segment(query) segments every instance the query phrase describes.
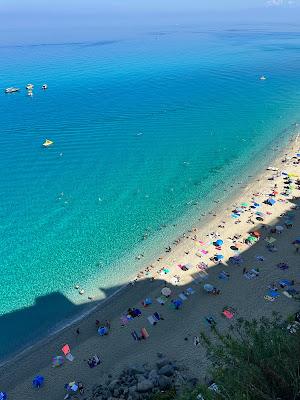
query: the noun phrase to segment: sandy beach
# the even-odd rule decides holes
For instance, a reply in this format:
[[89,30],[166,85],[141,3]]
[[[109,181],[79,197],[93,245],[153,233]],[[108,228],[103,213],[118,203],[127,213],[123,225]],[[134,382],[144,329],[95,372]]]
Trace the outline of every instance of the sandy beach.
[[[292,289],[300,290],[299,255],[292,243],[299,235],[300,191],[296,181],[300,171],[297,155],[300,143],[294,138],[272,164],[273,170],[265,170],[258,176],[252,177],[233,202],[219,207],[217,213],[212,210],[205,223],[196,221],[194,226],[174,243],[166,243],[166,252],[158,256],[152,264],[144,267],[134,281],[116,295],[110,298],[87,317],[38,344],[7,363],[0,368],[0,390],[6,391],[12,400],[63,399],[66,393],[63,385],[72,381],[83,382],[87,399],[91,393],[94,385],[101,382],[109,374],[115,375],[125,367],[136,362],[153,364],[159,351],[187,368],[188,375],[200,378],[205,377],[208,364],[203,349],[192,342],[201,330],[209,332],[210,328],[204,318],[213,316],[219,329],[226,329],[236,317],[255,318],[277,311],[286,316],[299,309],[299,303],[285,294],[286,288],[280,288],[279,282],[283,280],[293,281]],[[61,367],[52,368],[51,357],[63,355],[61,348],[66,342],[70,347],[74,360],[66,360]],[[40,390],[32,389],[32,378],[37,375],[43,375],[46,381]],[[131,334],[134,330],[139,334],[144,327],[150,335],[146,340],[135,341]],[[129,308],[141,309],[141,315],[131,320],[125,319]],[[109,322],[109,334],[101,337],[97,332],[96,320],[101,327]],[[87,362],[96,353],[102,362],[96,368],[90,368]],[[163,319],[153,326],[147,318],[157,311]],[[232,320],[221,315],[225,307],[232,307],[234,311]],[[215,295],[204,290],[205,284],[209,284],[221,292]],[[171,288],[171,296],[166,299],[161,296],[161,290],[165,287]],[[182,299],[178,310],[172,305],[171,300]],[[144,308],[142,303],[148,297],[153,303]],[[276,200],[273,205],[263,203],[269,199]],[[280,295],[272,298],[273,288]],[[158,298],[164,301],[164,305],[159,304]]]

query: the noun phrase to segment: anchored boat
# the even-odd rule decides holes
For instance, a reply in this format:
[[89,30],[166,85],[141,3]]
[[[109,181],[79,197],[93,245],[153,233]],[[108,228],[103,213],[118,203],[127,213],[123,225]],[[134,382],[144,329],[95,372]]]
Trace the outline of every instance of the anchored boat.
[[46,139],[44,143],[43,144],[44,147],[48,147],[52,145],[54,142],[50,140]]
[[20,89],[15,87],[10,87],[5,89],[5,93],[12,93],[20,91]]

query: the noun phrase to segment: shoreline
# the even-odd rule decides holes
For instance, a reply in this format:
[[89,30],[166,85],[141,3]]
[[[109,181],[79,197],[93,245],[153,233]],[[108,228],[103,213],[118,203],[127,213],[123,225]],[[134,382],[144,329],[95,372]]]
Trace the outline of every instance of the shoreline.
[[[8,359],[0,367],[0,386],[16,400],[32,400],[39,399],[38,392],[33,392],[31,385],[32,377],[38,373],[45,376],[48,384],[44,389],[44,399],[54,400],[61,398],[64,382],[72,380],[82,380],[89,386],[99,382],[100,376],[91,374],[91,370],[86,365],[86,359],[96,350],[103,358],[102,375],[115,373],[130,362],[142,359],[150,362],[157,351],[168,352],[169,357],[179,356],[184,363],[194,365],[195,348],[187,349],[181,341],[185,334],[188,338],[196,330],[190,326],[199,318],[199,305],[203,307],[202,312],[212,313],[215,305],[224,306],[222,296],[211,298],[201,296],[201,302],[195,297],[188,302],[196,301],[192,310],[185,317],[186,323],[179,325],[175,318],[174,312],[165,307],[162,312],[169,325],[169,332],[160,330],[160,326],[153,329],[145,323],[150,333],[150,339],[138,345],[139,351],[132,353],[133,343],[127,328],[120,326],[120,316],[128,306],[140,305],[141,300],[147,296],[154,298],[167,281],[176,290],[196,283],[195,275],[189,272],[179,273],[178,264],[196,263],[201,261],[195,253],[199,239],[206,241],[208,236],[212,236],[211,232],[222,231],[217,226],[224,220],[228,224],[223,231],[223,239],[227,238],[228,233],[232,236],[236,231],[244,233],[256,225],[247,225],[246,220],[236,225],[230,216],[233,204],[251,199],[253,193],[265,191],[267,186],[275,182],[267,180],[275,172],[263,170],[249,181],[236,196],[219,208],[217,218],[207,214],[205,221],[195,223],[170,253],[163,253],[153,264],[154,277],[153,281],[144,275],[134,285],[125,284],[116,292],[95,306],[84,316],[80,316],[77,321],[38,342],[13,358]],[[272,166],[281,170],[288,166],[289,162],[281,163],[286,154],[293,156],[298,149],[298,133],[290,137],[286,146],[281,149],[273,161]],[[60,354],[60,348],[65,343],[69,343],[76,362],[67,364],[60,370],[51,368],[51,357]],[[99,338],[95,329],[95,319],[112,321],[113,331],[107,338]],[[232,273],[237,275],[225,304],[236,304],[236,295],[241,292],[235,284],[246,284],[237,269]],[[253,306],[245,293],[245,298],[238,300],[239,308],[243,308],[253,316],[253,309],[256,313],[267,313],[265,304],[261,307]],[[290,210],[288,202],[282,204],[278,203],[278,209],[274,208],[276,212],[270,217],[271,221],[279,219],[283,210]],[[190,372],[200,376],[207,366],[205,356]],[[219,267],[211,262],[208,270],[212,275]],[[169,276],[159,273],[166,264],[170,270]],[[174,284],[171,277],[175,273],[181,279]],[[133,321],[131,326],[135,330],[140,322]],[[284,303],[284,312],[295,305],[291,303],[288,308]],[[75,334],[76,327],[80,327],[80,336]],[[192,235],[197,235],[197,242],[193,239]],[[244,252],[252,252],[247,247]],[[17,363],[18,367],[17,373],[14,367]],[[190,327],[187,334],[185,326]],[[106,343],[104,348],[100,343]],[[110,347],[109,341],[114,342]],[[255,290],[249,286],[250,291]],[[228,267],[226,262],[223,267]],[[286,231],[290,235],[294,233]],[[176,335],[171,334],[176,331]]]
[[[34,350],[39,349],[57,336],[79,324],[92,315],[100,311],[102,307],[113,301],[116,297],[121,296],[123,292],[132,287],[132,284],[145,278],[149,278],[150,274],[143,275],[145,271],[149,271],[149,267],[148,263],[143,263],[137,268],[138,272],[130,278],[114,292],[104,299],[95,299],[95,304],[85,302],[87,310],[60,324],[48,334],[38,339],[4,358],[0,362],[0,369],[8,365],[25,357]],[[241,186],[237,183],[234,188],[234,194],[225,199],[227,203],[217,209],[217,215],[215,208],[217,204],[211,206],[210,211],[203,213],[206,215],[201,215],[189,229],[182,232],[176,239],[181,241],[174,245],[170,253],[163,252],[157,256],[155,261],[151,264],[154,270],[160,267],[163,262],[170,263],[170,255],[179,248],[186,247],[190,239],[189,235],[193,232],[194,229],[198,230],[212,231],[218,229],[215,225],[217,218],[221,215],[227,214],[232,208],[231,204],[238,202],[239,198],[243,196],[246,197],[249,190],[257,185],[257,183],[269,172],[264,169],[255,175],[247,177],[248,181]],[[282,159],[284,155],[293,153],[297,146],[300,132],[293,132],[285,145],[281,148],[275,146],[272,150],[277,153],[270,156],[272,165],[278,167],[282,166]],[[188,219],[194,219],[190,214]],[[165,242],[162,247],[169,244]],[[156,273],[156,279],[159,275]]]

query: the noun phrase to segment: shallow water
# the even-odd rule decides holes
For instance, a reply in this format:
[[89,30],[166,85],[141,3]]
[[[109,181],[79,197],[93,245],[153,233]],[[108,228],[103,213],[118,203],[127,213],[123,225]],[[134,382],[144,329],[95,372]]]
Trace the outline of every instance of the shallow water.
[[[0,122],[0,189],[0,244],[0,323],[1,327],[0,356],[5,356],[47,332],[60,321],[84,310],[80,296],[73,289],[75,282],[103,297],[135,272],[137,267],[133,261],[141,246],[148,257],[181,226],[162,233],[160,226],[174,224],[184,215],[193,216],[193,203],[197,201],[200,210],[209,208],[215,196],[224,197],[223,188],[242,180],[257,170],[273,152],[272,146],[280,140],[288,140],[299,113],[300,61],[300,34],[288,32],[226,31],[199,31],[187,29],[181,32],[143,35],[135,40],[74,44],[7,47],[0,47],[1,59],[0,86],[4,88],[13,85],[23,88],[20,93],[0,96],[1,117]],[[33,98],[27,98],[24,87],[29,81],[36,85]],[[43,148],[42,144],[47,137],[55,142],[51,148]],[[44,82],[50,86],[46,92],[39,89]],[[258,79],[263,73],[269,78],[263,82]],[[149,240],[140,240],[146,232]]]

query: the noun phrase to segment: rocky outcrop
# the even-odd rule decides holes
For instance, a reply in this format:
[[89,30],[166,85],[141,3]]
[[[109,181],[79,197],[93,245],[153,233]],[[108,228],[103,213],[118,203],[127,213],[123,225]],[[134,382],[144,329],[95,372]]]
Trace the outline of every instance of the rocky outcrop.
[[[184,386],[191,385],[191,381],[183,370],[174,362],[165,357],[160,353],[158,353],[158,360],[155,366],[150,366],[147,364],[130,365],[116,378],[111,377],[101,384],[94,387],[92,393],[91,399],[104,400],[145,400],[150,398],[154,393],[166,391],[167,390],[173,388],[177,391]],[[192,384],[196,384],[195,380]]]

